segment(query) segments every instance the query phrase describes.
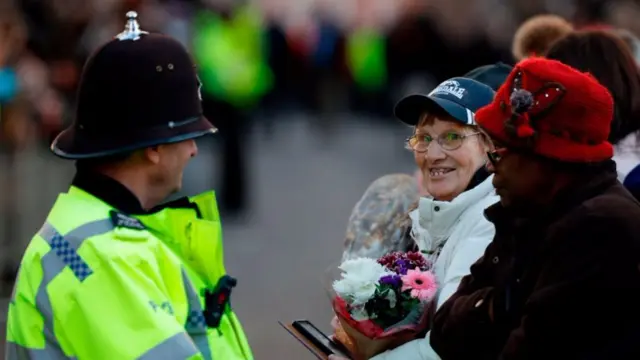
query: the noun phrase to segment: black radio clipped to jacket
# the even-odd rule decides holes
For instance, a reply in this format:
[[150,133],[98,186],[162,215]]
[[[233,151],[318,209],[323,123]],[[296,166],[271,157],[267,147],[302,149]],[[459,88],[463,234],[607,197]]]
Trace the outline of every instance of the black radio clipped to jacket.
[[222,316],[229,301],[232,289],[237,285],[237,280],[229,275],[225,275],[219,279],[215,289],[211,290],[206,288],[204,292],[205,304],[205,308],[203,312],[206,325],[211,328],[218,328],[220,324]]

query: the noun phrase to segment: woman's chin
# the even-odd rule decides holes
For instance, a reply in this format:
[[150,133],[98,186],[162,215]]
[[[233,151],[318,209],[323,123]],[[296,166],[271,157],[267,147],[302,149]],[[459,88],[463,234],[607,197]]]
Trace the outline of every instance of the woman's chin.
[[426,189],[431,196],[436,200],[445,201],[449,201],[455,197],[453,189],[440,187],[430,187],[427,185]]

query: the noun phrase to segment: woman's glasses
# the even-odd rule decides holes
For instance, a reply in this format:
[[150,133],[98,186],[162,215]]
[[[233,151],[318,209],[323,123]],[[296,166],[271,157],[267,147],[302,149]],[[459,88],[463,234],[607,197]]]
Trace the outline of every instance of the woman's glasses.
[[481,134],[478,132],[467,134],[461,134],[454,132],[446,132],[434,138],[430,135],[424,134],[415,134],[406,140],[406,148],[420,153],[426,152],[431,144],[434,140],[443,150],[452,151],[461,147],[465,139],[472,136]]

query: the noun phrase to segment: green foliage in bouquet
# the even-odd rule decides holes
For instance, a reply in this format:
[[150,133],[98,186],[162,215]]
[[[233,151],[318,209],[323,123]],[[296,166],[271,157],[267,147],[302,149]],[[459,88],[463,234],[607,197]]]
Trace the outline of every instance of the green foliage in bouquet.
[[365,309],[370,316],[372,321],[377,325],[383,328],[389,327],[403,320],[416,308],[420,306],[420,300],[411,296],[410,291],[401,291],[402,282],[398,276],[390,276],[390,278],[382,281],[377,287],[375,295],[365,305]]

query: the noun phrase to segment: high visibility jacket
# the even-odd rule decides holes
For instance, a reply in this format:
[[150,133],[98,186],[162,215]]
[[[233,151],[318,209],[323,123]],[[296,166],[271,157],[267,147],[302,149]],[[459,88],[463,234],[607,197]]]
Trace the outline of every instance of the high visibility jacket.
[[7,330],[6,359],[178,359],[253,359],[252,354],[238,319],[227,303],[218,314],[219,325],[211,326],[207,318],[205,293],[215,288],[219,279],[225,275],[220,223],[214,194],[210,192],[174,203],[149,215],[133,217],[121,213],[99,199],[74,186],[59,196],[43,227],[30,243],[23,258],[9,308]]
[[204,93],[228,102],[237,107],[251,107],[272,89],[274,76],[268,64],[267,54],[268,52],[264,29],[260,15],[252,4],[236,8],[230,19],[225,20],[215,13],[205,10],[198,12],[194,24],[193,52],[196,59],[203,84],[202,88]]
[[346,43],[346,50],[347,64],[355,83],[362,89],[368,91],[377,91],[381,89],[386,85],[387,81],[386,46],[384,36],[379,32],[372,29],[358,29],[348,35]]

